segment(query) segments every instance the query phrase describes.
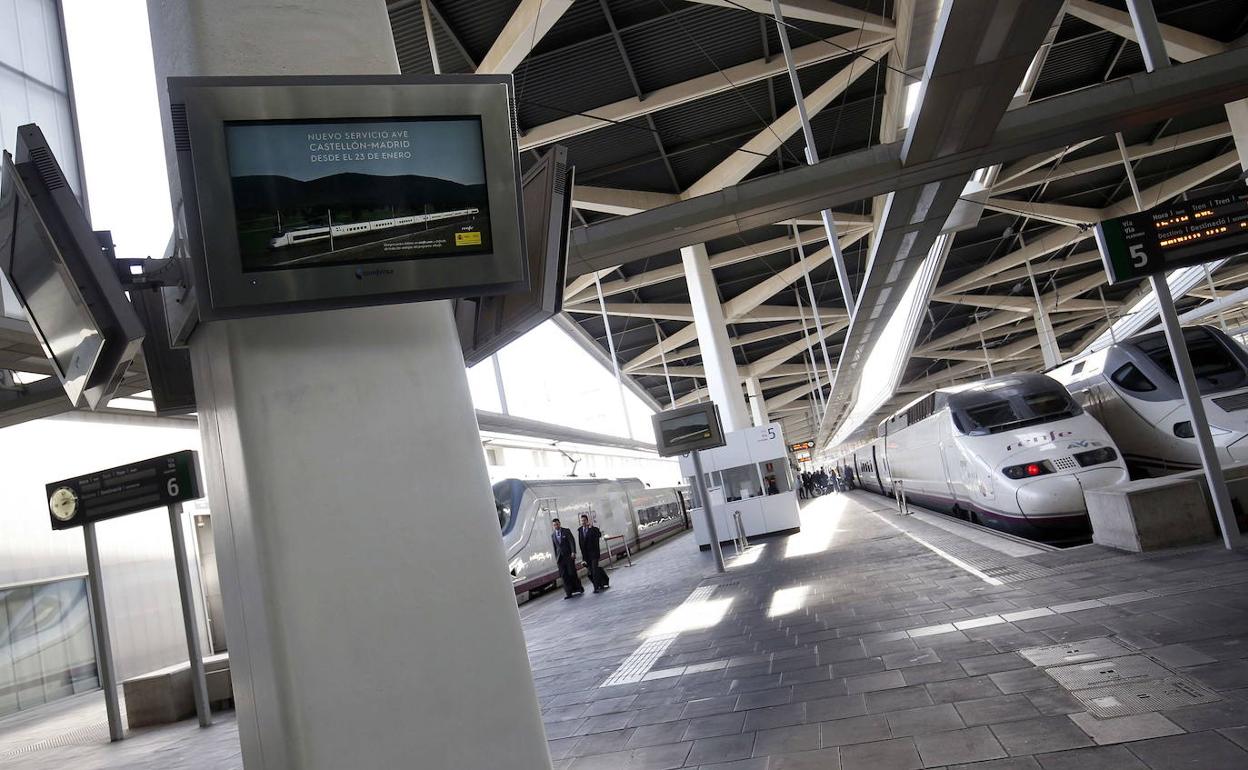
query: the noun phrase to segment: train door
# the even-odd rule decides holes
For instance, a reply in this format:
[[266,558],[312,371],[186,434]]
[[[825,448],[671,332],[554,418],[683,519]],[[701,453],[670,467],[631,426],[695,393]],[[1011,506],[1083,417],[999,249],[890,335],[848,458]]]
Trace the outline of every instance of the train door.
[[956,507],[957,503],[968,499],[967,478],[973,471],[968,465],[968,459],[964,457],[958,444],[952,438],[952,415],[948,408],[938,414],[935,423],[938,440],[938,450],[944,475],[944,487],[952,501],[951,505]]
[[871,458],[872,470],[879,490],[882,494],[886,492],[880,473],[880,459],[877,452],[878,445],[872,442],[871,449]]

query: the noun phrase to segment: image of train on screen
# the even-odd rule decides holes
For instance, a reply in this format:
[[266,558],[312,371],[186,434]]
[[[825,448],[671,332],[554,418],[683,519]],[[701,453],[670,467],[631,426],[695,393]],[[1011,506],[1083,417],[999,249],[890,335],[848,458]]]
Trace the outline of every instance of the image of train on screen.
[[365,233],[410,226],[476,215],[480,212],[479,208],[472,207],[448,211],[399,217],[346,224],[339,224],[300,228],[284,232],[268,241],[270,248],[275,249],[306,243],[345,237],[357,236]]
[[492,485],[509,571],[519,600],[556,586],[558,572],[551,540],[551,519],[560,518],[562,526],[574,531],[580,526],[580,514],[587,514],[608,540],[600,545],[604,564],[611,558],[618,559],[684,531],[689,527],[688,500],[684,489],[675,487],[649,488],[638,479],[585,479],[535,480],[505,479]]
[[1091,532],[1083,491],[1128,481],[1127,468],[1112,437],[1071,396],[1059,382],[1042,374],[1015,374],[937,390],[920,397],[878,424],[877,438],[836,459],[836,466],[853,465],[858,486],[891,497],[903,489],[908,502],[1016,535],[1043,542],[1072,543],[1087,541]]

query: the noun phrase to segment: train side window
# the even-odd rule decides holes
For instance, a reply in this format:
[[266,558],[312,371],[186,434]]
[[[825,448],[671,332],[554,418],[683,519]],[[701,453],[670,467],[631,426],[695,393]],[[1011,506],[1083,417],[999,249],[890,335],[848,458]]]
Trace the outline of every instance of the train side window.
[[1113,382],[1127,390],[1135,392],[1148,392],[1156,390],[1155,384],[1132,363],[1126,363],[1114,372],[1111,378]]

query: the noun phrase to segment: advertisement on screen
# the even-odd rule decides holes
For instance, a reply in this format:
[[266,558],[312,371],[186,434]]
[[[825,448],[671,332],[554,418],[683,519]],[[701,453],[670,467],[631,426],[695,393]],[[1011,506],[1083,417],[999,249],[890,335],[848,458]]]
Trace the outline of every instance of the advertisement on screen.
[[475,117],[323,120],[233,121],[224,126],[242,272],[248,273],[314,267],[491,253],[492,245],[481,121]]

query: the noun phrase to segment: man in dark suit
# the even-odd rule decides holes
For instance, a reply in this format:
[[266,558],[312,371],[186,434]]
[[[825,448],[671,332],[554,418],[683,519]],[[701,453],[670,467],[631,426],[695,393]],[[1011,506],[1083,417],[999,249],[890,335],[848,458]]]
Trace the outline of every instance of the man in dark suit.
[[588,516],[583,513],[580,517],[581,525],[578,531],[578,539],[582,556],[587,568],[588,576],[594,587],[594,593],[598,593],[607,589],[609,580],[605,572],[599,565],[601,531],[597,527],[592,525]]
[[552,543],[555,552],[558,568],[565,592],[565,599],[571,598],[575,595],[583,594],[584,590],[577,573],[576,556],[576,544],[571,531],[561,526],[560,519],[552,519]]

